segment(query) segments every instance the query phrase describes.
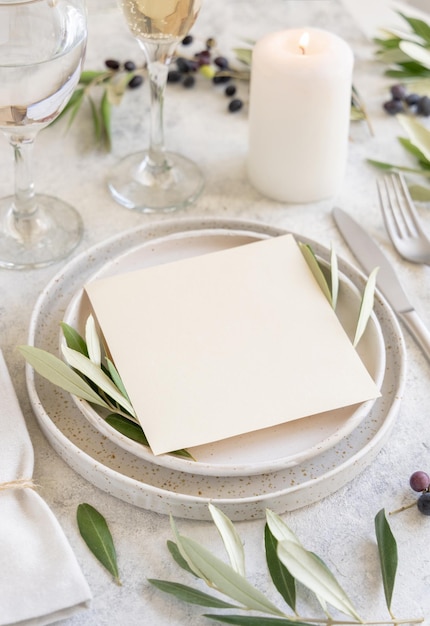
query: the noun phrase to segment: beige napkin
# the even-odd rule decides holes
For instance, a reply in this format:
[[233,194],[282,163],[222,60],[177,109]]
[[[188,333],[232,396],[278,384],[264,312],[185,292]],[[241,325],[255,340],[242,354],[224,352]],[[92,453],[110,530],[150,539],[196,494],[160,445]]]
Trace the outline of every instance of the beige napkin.
[[32,445],[3,356],[0,350],[0,625],[42,626],[70,616],[87,605],[91,597],[91,592],[62,529],[46,503],[31,486],[34,460]]

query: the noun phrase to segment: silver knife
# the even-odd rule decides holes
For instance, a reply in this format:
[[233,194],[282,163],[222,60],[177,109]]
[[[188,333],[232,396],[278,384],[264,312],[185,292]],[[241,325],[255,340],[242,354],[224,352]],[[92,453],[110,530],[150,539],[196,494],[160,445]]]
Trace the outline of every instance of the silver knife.
[[338,208],[333,208],[333,216],[339,230],[352,252],[368,275],[375,267],[379,267],[377,278],[377,286],[380,290],[413,337],[430,362],[430,333],[409,300],[390,262],[377,244],[366,232],[349,214]]

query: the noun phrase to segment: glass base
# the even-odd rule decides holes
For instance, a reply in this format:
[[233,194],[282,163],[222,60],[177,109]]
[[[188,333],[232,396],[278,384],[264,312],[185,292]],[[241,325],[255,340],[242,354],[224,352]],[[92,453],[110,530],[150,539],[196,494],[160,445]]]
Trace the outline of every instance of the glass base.
[[0,267],[11,269],[25,269],[45,267],[66,257],[76,248],[82,238],[83,228],[81,216],[73,207],[56,198],[37,194],[36,199],[37,211],[27,217],[17,216],[13,210],[14,197],[0,199]]
[[126,208],[148,213],[157,212],[171,212],[185,207],[194,202],[204,188],[204,179],[200,170],[193,162],[179,154],[169,152],[165,153],[165,162],[163,166],[156,166],[151,160],[147,151],[125,157],[115,168],[108,181],[108,187],[114,199]]

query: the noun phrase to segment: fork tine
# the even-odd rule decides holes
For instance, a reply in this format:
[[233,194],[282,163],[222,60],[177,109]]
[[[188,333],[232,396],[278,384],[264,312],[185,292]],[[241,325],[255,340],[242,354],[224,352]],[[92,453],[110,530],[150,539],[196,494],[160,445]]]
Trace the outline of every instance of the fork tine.
[[[404,222],[407,227],[410,234],[414,234],[414,228],[416,233],[423,233],[420,223],[420,219],[417,212],[409,192],[404,176],[400,173],[393,173],[392,176],[393,186],[395,189],[396,196],[398,201],[399,209],[403,218]],[[407,207],[405,210],[405,203]]]
[[382,180],[377,180],[377,187],[379,199],[379,203],[382,211],[383,218],[387,232],[392,240],[400,236],[399,227],[397,220],[396,214],[393,209],[389,187],[389,176],[384,176]]
[[377,183],[380,206],[386,230],[394,247],[402,257],[412,262],[430,265],[430,241],[420,223],[420,218],[411,198],[403,176],[396,174],[384,175]]

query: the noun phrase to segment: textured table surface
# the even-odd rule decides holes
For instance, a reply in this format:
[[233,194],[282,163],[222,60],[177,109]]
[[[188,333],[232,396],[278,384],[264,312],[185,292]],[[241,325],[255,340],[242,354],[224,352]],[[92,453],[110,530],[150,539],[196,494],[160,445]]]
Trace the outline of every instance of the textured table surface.
[[[212,35],[227,55],[246,39],[255,40],[266,33],[284,27],[311,25],[334,31],[348,40],[355,53],[354,82],[365,99],[375,130],[373,138],[363,122],[351,126],[348,164],[345,180],[336,198],[310,205],[284,205],[265,198],[251,187],[246,177],[247,127],[246,109],[234,115],[227,114],[225,97],[207,82],[190,91],[169,87],[165,115],[167,144],[199,162],[206,177],[205,191],[195,205],[173,217],[212,217],[252,219],[303,234],[328,246],[333,242],[340,256],[353,261],[332,220],[331,211],[336,204],[356,216],[392,261],[420,315],[430,325],[430,269],[402,262],[389,245],[377,203],[374,171],[366,162],[366,158],[400,161],[406,158],[396,138],[402,133],[396,119],[385,116],[380,107],[387,94],[388,83],[381,66],[374,62],[372,47],[336,0],[305,1],[301,0],[206,0],[193,32],[204,40]],[[68,626],[100,626],[117,624],[194,625],[205,623],[203,608],[185,605],[151,588],[146,578],[182,579],[182,574],[170,558],[164,545],[171,535],[168,517],[129,505],[102,492],[73,471],[51,448],[40,430],[29,404],[24,378],[24,364],[15,347],[26,342],[30,317],[39,293],[61,266],[57,265],[41,270],[19,272],[0,270],[0,340],[27,422],[36,455],[35,478],[41,493],[61,523],[95,596],[89,609],[64,622]],[[404,397],[393,433],[375,461],[350,484],[319,502],[283,516],[307,546],[328,562],[365,617],[383,620],[386,616],[374,539],[373,518],[380,509],[393,510],[415,498],[408,485],[409,475],[417,469],[430,470],[430,368],[410,337],[405,335],[408,367]],[[104,179],[120,157],[147,145],[147,127],[148,93],[146,84],[143,89],[129,92],[113,114],[113,147],[110,154],[94,148],[90,115],[80,114],[67,134],[62,122],[40,133],[35,150],[36,180],[40,191],[59,196],[76,206],[84,217],[85,235],[75,255],[121,230],[172,217],[141,215],[118,206],[110,197]],[[399,546],[400,564],[392,609],[398,617],[429,617],[428,592],[430,581],[430,520],[414,508],[389,518]],[[99,69],[107,57],[141,60],[141,52],[123,24],[115,5],[90,0],[89,13],[90,33],[86,68]],[[123,585],[118,587],[89,552],[79,535],[75,519],[77,504],[91,502],[107,519],[115,540]],[[276,593],[270,584],[264,563],[263,520],[236,523],[244,542],[250,580],[275,601]],[[203,542],[220,556],[224,555],[215,527],[207,522],[177,520],[182,533]],[[9,194],[12,188],[12,159],[6,140],[0,139],[0,195]],[[430,230],[430,216],[427,205],[419,208]],[[242,85],[242,95],[246,101],[246,87]]]

